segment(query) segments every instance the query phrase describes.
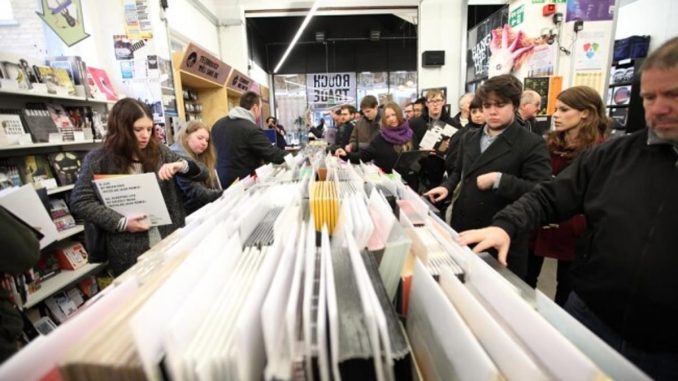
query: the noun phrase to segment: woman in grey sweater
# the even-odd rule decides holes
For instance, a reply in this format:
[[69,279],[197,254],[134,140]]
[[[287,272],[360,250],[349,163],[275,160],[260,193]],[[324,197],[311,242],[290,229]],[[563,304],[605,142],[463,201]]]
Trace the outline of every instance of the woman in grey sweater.
[[[126,98],[117,102],[110,111],[108,122],[108,131],[103,146],[90,152],[86,157],[71,196],[71,211],[77,216],[85,220],[86,225],[92,224],[97,228],[99,238],[103,244],[102,250],[107,257],[110,266],[116,276],[122,273],[134,264],[138,256],[185,223],[185,212],[174,183],[170,179],[175,175],[202,181],[208,176],[204,166],[199,166],[191,160],[186,160],[169,150],[166,146],[157,144],[152,138],[153,126],[152,114],[145,104],[130,98]],[[138,174],[156,171],[160,188],[172,221],[169,225],[150,227],[143,216],[125,216],[105,206],[97,196],[93,182],[95,175],[126,174]]]

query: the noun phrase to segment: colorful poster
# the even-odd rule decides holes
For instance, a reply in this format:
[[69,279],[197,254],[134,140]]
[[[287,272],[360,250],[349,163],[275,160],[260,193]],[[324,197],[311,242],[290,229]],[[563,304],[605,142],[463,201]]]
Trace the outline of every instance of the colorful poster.
[[492,30],[501,27],[508,22],[508,6],[501,9],[490,16],[468,32],[467,69],[467,82],[471,82],[482,79],[487,78],[489,69],[490,45],[492,38]]
[[614,10],[615,0],[567,0],[566,22],[575,20],[590,21],[599,21],[612,20],[614,15]]
[[526,65],[528,69],[527,77],[535,77],[550,76],[554,74],[555,63],[557,56],[557,50],[555,45],[544,44],[535,46],[532,54],[527,61]]
[[131,39],[149,39],[153,37],[149,11],[148,0],[123,0],[123,5],[125,14],[126,30],[126,35]]
[[84,31],[84,22],[82,9],[80,0],[76,0],[48,2],[47,0],[41,0],[42,9],[42,13],[37,11],[36,13],[54,32],[68,47],[72,46],[90,36]]
[[603,70],[603,61],[605,53],[602,48],[603,45],[606,40],[606,34],[602,31],[597,31],[589,32],[583,31],[579,34],[579,38],[576,40],[574,71],[585,70]]

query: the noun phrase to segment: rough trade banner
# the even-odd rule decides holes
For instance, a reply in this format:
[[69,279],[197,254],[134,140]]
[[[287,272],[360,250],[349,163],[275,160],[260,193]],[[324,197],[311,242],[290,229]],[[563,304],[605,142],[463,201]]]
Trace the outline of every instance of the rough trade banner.
[[308,104],[315,108],[328,107],[344,104],[355,104],[356,92],[356,73],[314,73],[312,74],[307,74],[307,88]]

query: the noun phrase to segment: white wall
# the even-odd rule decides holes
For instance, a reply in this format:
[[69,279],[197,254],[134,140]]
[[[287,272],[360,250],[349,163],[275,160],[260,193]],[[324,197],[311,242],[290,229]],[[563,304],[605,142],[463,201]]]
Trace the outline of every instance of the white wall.
[[[180,36],[188,40],[196,43],[217,57],[221,55],[219,43],[219,33],[217,27],[211,20],[207,18],[189,2],[185,0],[173,0],[168,2],[167,17],[169,21],[169,26],[172,33],[176,33]],[[202,0],[203,5],[209,10],[214,8],[213,2],[206,0]]]
[[651,35],[650,49],[653,50],[670,38],[678,36],[678,2],[675,0],[636,0],[634,1],[621,1],[622,5],[619,10],[615,39],[620,39],[628,37],[632,35]]
[[[425,0],[420,3],[418,31],[418,85],[420,90],[433,87],[447,87],[449,103],[454,104],[463,91],[463,85],[461,77],[461,60],[465,58],[463,43],[466,39],[465,27],[466,23],[466,6],[464,0]],[[422,67],[421,53],[428,50],[445,50],[445,65],[439,67],[429,68]]]

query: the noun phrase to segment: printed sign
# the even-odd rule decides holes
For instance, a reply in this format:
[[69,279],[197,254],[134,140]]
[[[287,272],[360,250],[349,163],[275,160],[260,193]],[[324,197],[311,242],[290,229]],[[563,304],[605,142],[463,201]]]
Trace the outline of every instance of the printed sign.
[[330,107],[347,103],[354,103],[356,96],[356,77],[355,73],[314,73],[312,74],[307,74],[307,91],[308,103],[318,107]]
[[227,86],[230,89],[243,93],[250,90],[250,88],[254,82],[253,80],[248,77],[244,74],[234,69],[231,74],[228,81]]
[[487,78],[489,69],[490,43],[492,38],[491,31],[497,28],[501,28],[504,24],[508,22],[508,6],[501,9],[490,16],[468,32],[467,68],[467,82],[472,82],[481,79]]
[[509,18],[509,24],[512,28],[524,22],[524,5],[520,5],[519,7],[511,11]]
[[216,57],[200,48],[192,44],[189,44],[184,55],[180,68],[180,69],[223,86],[226,81],[231,70],[230,66],[221,61]]

